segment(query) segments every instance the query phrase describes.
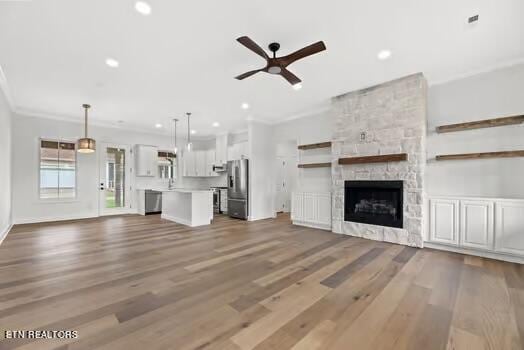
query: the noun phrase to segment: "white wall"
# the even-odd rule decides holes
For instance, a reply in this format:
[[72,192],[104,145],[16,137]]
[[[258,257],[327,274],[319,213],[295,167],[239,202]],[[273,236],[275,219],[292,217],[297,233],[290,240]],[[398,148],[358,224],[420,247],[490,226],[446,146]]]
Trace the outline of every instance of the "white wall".
[[443,134],[435,134],[435,126],[499,117],[524,114],[524,64],[473,76],[439,85],[431,86],[429,90],[428,113],[428,131],[427,144],[428,162],[426,170],[426,192],[430,195],[482,196],[508,198],[524,198],[524,158],[517,158],[451,161],[434,161],[435,155],[440,154],[469,153],[524,149],[524,125],[481,129]]
[[[329,141],[333,140],[334,122],[333,114],[327,111],[301,118],[288,121],[274,126],[275,143],[288,142],[292,140],[298,145]],[[309,169],[297,169],[296,175],[297,177],[293,184],[293,191],[327,192],[331,192],[331,168],[311,168]],[[297,160],[300,163],[330,162],[331,158],[331,152],[328,147],[327,149],[322,149],[296,152]]]
[[250,121],[248,127],[249,151],[250,156],[249,161],[249,214],[250,220],[256,220],[274,217],[275,213],[274,202],[275,190],[274,186],[275,182],[274,172],[275,154],[275,143],[273,137],[273,127],[259,122]]
[[[438,154],[445,154],[524,149],[524,125],[482,129],[437,135],[434,131],[436,126],[490,118],[524,114],[524,89],[522,85],[524,78],[524,63],[515,66],[460,79],[442,84],[430,86],[428,90],[428,119],[426,183],[426,194],[433,195],[483,196],[506,198],[524,198],[524,158],[491,159],[435,162],[434,157]],[[329,111],[289,121],[274,126],[275,143],[294,138],[302,144],[331,140],[334,132],[334,119]],[[316,169],[302,169],[298,170],[297,191],[331,191],[331,171],[328,167]],[[299,162],[311,162],[324,156],[321,150],[300,152]],[[309,158],[305,159],[306,153]]]
[[[38,138],[57,138],[67,140],[75,140],[83,134],[83,124],[55,120],[16,115],[13,119],[13,147],[16,151],[13,155],[13,221],[17,223],[91,217],[98,215],[98,179],[99,175],[98,154],[78,154],[77,163],[77,198],[66,202],[62,201],[49,202],[38,200]],[[143,144],[155,145],[162,149],[169,150],[172,146],[170,137],[111,128],[105,128],[93,126],[89,128],[89,135],[97,140],[97,145],[100,151],[104,142],[128,145]],[[178,166],[179,172],[175,186],[179,187],[204,188],[216,185],[223,177],[210,179],[186,178],[181,176],[181,166]],[[153,178],[141,177],[131,178],[133,189],[157,187],[161,185],[166,185],[166,181]],[[195,141],[195,149],[206,148],[208,143]],[[134,193],[131,193],[132,201],[132,207],[136,208],[134,201]]]
[[11,202],[11,158],[12,150],[11,146],[12,124],[12,114],[6,98],[1,88],[0,91],[0,243],[7,233],[12,223],[11,216],[12,209]]

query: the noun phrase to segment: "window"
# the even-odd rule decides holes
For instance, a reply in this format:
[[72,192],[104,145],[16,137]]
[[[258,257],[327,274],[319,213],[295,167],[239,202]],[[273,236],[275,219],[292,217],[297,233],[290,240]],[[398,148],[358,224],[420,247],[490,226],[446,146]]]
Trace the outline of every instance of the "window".
[[41,199],[53,199],[76,198],[76,147],[75,143],[49,140],[40,140],[40,161],[39,165],[40,171],[40,176],[39,191]]
[[175,174],[176,156],[173,152],[158,151],[158,172],[159,178],[164,179],[175,179]]

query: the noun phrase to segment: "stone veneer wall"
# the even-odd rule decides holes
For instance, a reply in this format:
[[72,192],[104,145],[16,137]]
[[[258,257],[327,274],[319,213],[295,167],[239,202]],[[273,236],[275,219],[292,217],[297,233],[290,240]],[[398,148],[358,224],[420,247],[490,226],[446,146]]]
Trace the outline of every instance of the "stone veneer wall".
[[[419,247],[423,247],[423,233],[424,173],[426,161],[425,146],[427,111],[427,84],[423,75],[419,73],[378,85],[332,98],[332,111],[335,115],[335,131],[332,141],[332,162],[333,203],[332,216],[333,232],[377,240]],[[404,208],[403,229],[364,224],[344,221],[344,180],[404,180]],[[396,162],[347,165],[338,165],[338,158],[348,156],[362,156],[387,154],[408,153],[408,161]],[[361,142],[361,132],[366,132],[366,139]]]

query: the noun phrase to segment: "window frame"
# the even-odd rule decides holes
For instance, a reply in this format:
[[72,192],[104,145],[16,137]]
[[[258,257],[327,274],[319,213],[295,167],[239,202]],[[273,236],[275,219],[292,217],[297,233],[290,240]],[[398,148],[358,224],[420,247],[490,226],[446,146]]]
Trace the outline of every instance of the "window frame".
[[171,171],[173,178],[172,176],[173,181],[176,180],[177,176],[176,172],[178,167],[177,162],[177,156],[173,151],[159,150],[158,149],[157,154],[157,176],[159,180],[164,181],[168,181],[171,179],[168,177],[161,178],[160,169],[158,169],[160,166],[158,163],[159,158],[162,158],[161,154],[165,154],[166,158],[171,154],[173,155],[172,159],[174,159],[173,163],[171,166]]
[[[50,137],[39,137],[37,141],[37,166],[38,170],[37,181],[37,197],[38,201],[42,202],[51,203],[57,203],[74,202],[78,201],[78,161],[77,142],[69,139],[56,138]],[[41,155],[42,141],[56,142],[60,144],[61,143],[69,143],[74,144],[75,164],[75,193],[74,197],[60,198],[60,196],[57,198],[41,198]],[[60,195],[60,187],[58,187],[58,192]]]

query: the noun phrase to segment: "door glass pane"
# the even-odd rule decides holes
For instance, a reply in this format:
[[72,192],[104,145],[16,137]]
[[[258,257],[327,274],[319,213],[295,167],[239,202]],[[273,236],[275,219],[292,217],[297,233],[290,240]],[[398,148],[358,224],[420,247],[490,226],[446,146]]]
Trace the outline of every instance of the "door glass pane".
[[105,202],[106,208],[119,208],[125,206],[125,150],[114,148],[106,148],[106,175],[105,198]]

